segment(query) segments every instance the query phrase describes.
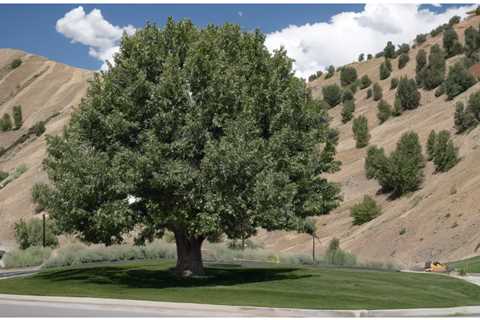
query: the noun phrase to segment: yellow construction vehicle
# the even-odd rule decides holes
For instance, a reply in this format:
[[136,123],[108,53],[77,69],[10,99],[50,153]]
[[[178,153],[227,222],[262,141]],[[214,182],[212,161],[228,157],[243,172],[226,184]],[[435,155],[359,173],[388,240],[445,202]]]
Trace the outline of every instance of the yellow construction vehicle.
[[427,262],[426,261],[424,271],[427,272],[448,272],[448,266],[447,264],[443,264],[437,261],[435,262],[429,262],[431,261]]

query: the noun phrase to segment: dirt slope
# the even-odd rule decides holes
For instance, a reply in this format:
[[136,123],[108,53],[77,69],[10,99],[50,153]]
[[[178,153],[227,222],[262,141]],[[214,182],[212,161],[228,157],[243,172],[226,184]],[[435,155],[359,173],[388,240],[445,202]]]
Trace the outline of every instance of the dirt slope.
[[[353,123],[341,124],[341,105],[329,110],[333,120],[331,125],[341,132],[337,158],[342,161],[341,171],[331,175],[329,179],[341,183],[344,200],[343,205],[329,215],[321,217],[316,221],[321,240],[318,249],[322,251],[332,237],[340,238],[342,247],[358,255],[362,260],[377,261],[390,261],[404,266],[418,264],[430,259],[449,260],[480,254],[480,204],[478,200],[480,187],[480,127],[465,135],[456,135],[453,126],[454,105],[458,101],[466,101],[471,93],[480,90],[480,82],[451,101],[445,101],[445,95],[435,98],[434,90],[427,92],[422,90],[421,106],[415,110],[407,112],[380,125],[376,117],[377,103],[372,99],[366,100],[366,89],[357,91],[355,98],[356,107],[355,116],[364,115],[368,118],[371,137],[370,144],[384,147],[388,153],[394,148],[401,135],[409,130],[417,131],[424,147],[430,130],[450,130],[462,158],[461,162],[447,173],[433,174],[434,168],[430,161],[426,166],[424,186],[419,191],[393,201],[387,199],[386,195],[377,194],[379,187],[375,180],[366,180],[364,169],[365,149],[356,149],[351,127]],[[429,48],[434,44],[442,45],[442,34],[434,38],[428,37],[427,41],[415,49],[409,50],[410,61],[402,70],[398,70],[398,59],[392,60],[393,72],[388,79],[379,82],[379,67],[384,58],[350,64],[357,69],[359,78],[367,73],[373,83],[378,81],[383,88],[384,99],[393,106],[395,90],[390,90],[390,80],[406,74],[410,79],[415,77],[415,57],[419,49],[424,48],[429,53]],[[261,233],[258,238],[268,247],[284,251],[311,251],[311,241],[308,236],[291,233],[276,232],[271,234]],[[353,204],[360,202],[365,194],[374,197],[383,208],[383,215],[361,226],[351,226],[350,208]],[[339,72],[327,80],[320,78],[310,83],[314,96],[321,97],[321,86],[335,82],[339,83]],[[471,25],[477,28],[480,22],[480,17],[472,17],[455,26],[462,43],[464,29]],[[459,56],[447,60],[447,65],[451,65]]]
[[[91,76],[91,71],[82,70],[48,60],[42,57],[28,54],[19,50],[5,49],[0,49],[0,117],[5,113],[12,114],[12,107],[21,104],[24,122],[20,130],[0,133],[0,147],[7,148],[38,121],[43,121],[53,116],[46,125],[46,133],[38,138],[32,137],[12,150],[0,157],[0,170],[10,172],[20,165],[24,164],[29,168],[24,174],[0,190],[0,246],[8,246],[13,238],[13,224],[22,217],[32,217],[34,213],[34,206],[31,200],[31,188],[34,183],[46,180],[46,176],[41,167],[41,162],[45,155],[45,134],[57,134],[62,131],[74,107],[78,105],[81,99],[86,94],[87,81]],[[23,63],[17,68],[12,70],[9,65],[15,58],[20,58]]]

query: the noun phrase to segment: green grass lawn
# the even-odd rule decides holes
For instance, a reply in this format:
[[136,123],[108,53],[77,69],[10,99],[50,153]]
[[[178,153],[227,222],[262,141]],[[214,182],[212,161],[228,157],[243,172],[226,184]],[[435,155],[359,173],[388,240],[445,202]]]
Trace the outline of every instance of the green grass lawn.
[[30,277],[0,280],[0,293],[39,295],[74,296],[133,299],[232,305],[324,309],[364,309],[438,307],[469,305],[480,305],[480,287],[460,280],[441,275],[333,268],[308,268],[273,265],[252,267],[241,267],[233,265],[212,265],[207,268],[207,278],[178,280],[168,270],[174,265],[174,261],[150,261],[111,265],[103,265],[45,271]]
[[451,267],[457,270],[457,271],[464,268],[467,273],[480,273],[480,256],[476,256],[478,257],[474,257],[467,259],[448,263],[449,267]]

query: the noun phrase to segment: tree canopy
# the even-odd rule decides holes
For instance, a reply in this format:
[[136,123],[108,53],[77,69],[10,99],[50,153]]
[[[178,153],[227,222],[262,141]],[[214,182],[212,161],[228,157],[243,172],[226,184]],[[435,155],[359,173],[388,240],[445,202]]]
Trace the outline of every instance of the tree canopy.
[[168,229],[175,234],[177,249],[177,271],[179,275],[203,273],[201,245],[208,236],[223,233],[232,238],[253,233],[258,226],[270,230],[296,230],[307,217],[329,213],[341,200],[338,186],[326,180],[321,174],[338,170],[338,164],[334,159],[337,136],[329,126],[326,111],[311,96],[304,82],[293,74],[291,61],[283,49],[270,54],[264,44],[265,36],[259,32],[242,32],[239,26],[228,24],[197,29],[190,21],[175,22],[170,18],[164,28],[149,24],[131,36],[123,35],[119,52],[114,58],[115,67],[94,76],[86,97],[61,136],[49,136],[47,140],[48,153],[44,164],[52,186],[47,191],[45,207],[63,232],[74,233],[86,241],[109,244],[121,242],[125,234],[140,227],[140,237],[151,239]]

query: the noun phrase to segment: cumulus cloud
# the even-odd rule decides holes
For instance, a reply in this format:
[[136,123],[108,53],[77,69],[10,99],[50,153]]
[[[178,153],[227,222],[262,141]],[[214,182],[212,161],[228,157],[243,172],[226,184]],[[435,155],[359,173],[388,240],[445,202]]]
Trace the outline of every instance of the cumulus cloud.
[[287,50],[287,54],[295,60],[294,65],[297,75],[306,78],[318,70],[322,70],[331,65],[340,66],[355,61],[360,53],[370,53],[375,54],[384,48],[387,41],[391,41],[395,44],[411,43],[417,34],[426,33],[449,20],[453,15],[465,16],[467,11],[475,8],[475,5],[450,8],[443,12],[437,13],[427,9],[421,9],[419,5],[413,4],[391,4],[371,3],[365,5],[364,10],[360,12],[344,12],[333,16],[329,22],[322,22],[298,26],[291,25],[281,30],[268,34],[266,40],[266,46],[272,51],[282,46]]
[[80,6],[68,12],[60,19],[56,23],[56,30],[68,38],[74,43],[80,43],[89,47],[89,54],[93,57],[103,62],[102,71],[107,68],[107,61],[113,62],[112,59],[115,53],[119,51],[119,42],[124,31],[131,36],[135,32],[135,28],[130,25],[123,27],[115,26],[103,18],[100,10],[94,8],[90,13],[86,14],[82,6]]

